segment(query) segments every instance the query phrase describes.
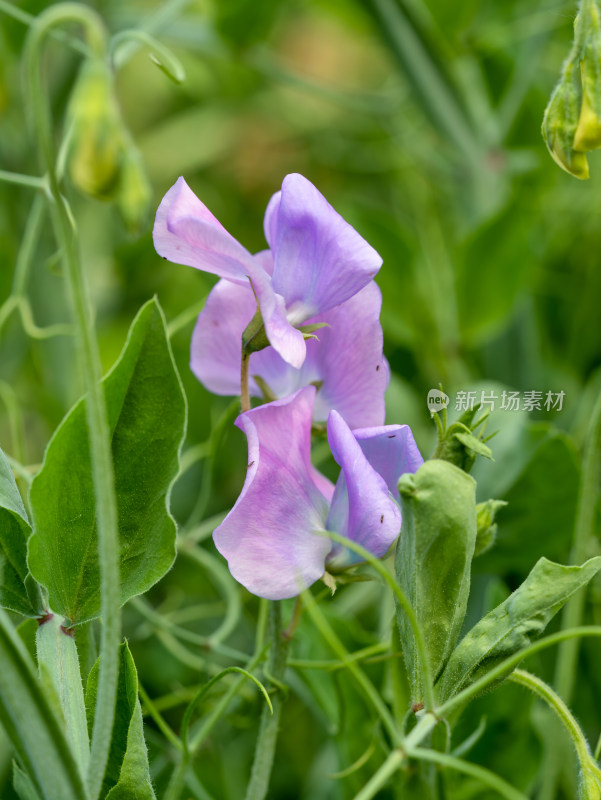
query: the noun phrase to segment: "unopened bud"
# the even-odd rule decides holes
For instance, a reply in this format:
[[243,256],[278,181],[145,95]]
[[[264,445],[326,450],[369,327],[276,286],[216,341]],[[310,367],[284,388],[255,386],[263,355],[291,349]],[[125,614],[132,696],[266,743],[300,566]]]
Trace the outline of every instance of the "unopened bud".
[[559,166],[567,172],[580,179],[587,179],[589,175],[588,163],[584,153],[574,148],[574,140],[580,112],[581,100],[581,89],[572,76],[572,70],[568,69],[564,74],[560,82],[555,89],[545,112],[542,128],[542,133],[551,156]]
[[474,556],[478,556],[491,548],[496,540],[497,532],[497,526],[495,519],[497,512],[502,508],[508,504],[504,501],[490,499],[485,502],[477,504],[476,508],[477,522],[477,532]]
[[589,151],[601,147],[601,57],[599,36],[595,36],[587,45],[585,49],[584,59],[581,64],[582,102],[577,128],[575,133],[573,145],[576,150],[583,151]]
[[133,232],[140,231],[148,217],[152,195],[152,191],[141,155],[132,143],[125,148],[122,161],[120,181],[117,200],[120,211],[126,225]]
[[90,58],[83,63],[69,103],[70,131],[70,144],[68,160],[69,173],[74,185],[83,192],[99,199],[108,199],[113,195],[119,183],[123,148],[123,135],[121,118],[114,95],[112,75],[107,64],[100,58]]

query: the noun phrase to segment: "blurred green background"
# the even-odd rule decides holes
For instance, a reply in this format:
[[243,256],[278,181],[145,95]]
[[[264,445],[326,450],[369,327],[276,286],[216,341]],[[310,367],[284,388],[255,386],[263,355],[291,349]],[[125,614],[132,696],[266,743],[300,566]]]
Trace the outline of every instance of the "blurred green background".
[[[137,308],[156,293],[169,321],[179,320],[171,341],[188,398],[190,467],[174,487],[172,508],[183,529],[210,534],[212,518],[225,512],[235,500],[245,476],[245,439],[230,424],[236,414],[230,400],[209,395],[188,371],[189,343],[195,318],[184,312],[201,301],[215,281],[208,275],[160,260],[151,243],[152,214],[166,191],[180,174],[228,230],[251,251],[265,248],[261,219],[268,200],[288,172],[302,172],[385,258],[377,281],[382,289],[385,353],[393,370],[388,395],[388,422],[410,423],[426,458],[435,444],[425,395],[440,383],[453,400],[458,390],[566,392],[561,412],[494,412],[488,426],[496,461],[476,467],[481,499],[493,496],[510,501],[500,516],[498,545],[476,562],[470,621],[513,590],[540,555],[568,561],[578,487],[580,456],[593,403],[601,387],[601,157],[591,156],[591,180],[582,183],[559,170],[549,157],[540,134],[542,114],[570,45],[575,4],[558,0],[448,3],[443,0],[237,0],[153,3],[142,0],[109,0],[95,5],[111,33],[134,27],[155,35],[184,63],[186,80],[176,86],[148,59],[149,48],[124,46],[117,53],[116,88],[122,115],[144,160],[154,196],[146,219],[135,232],[125,226],[115,203],[92,199],[67,186],[95,308],[104,367],[108,369],[119,353]],[[272,798],[351,798],[381,761],[379,734],[347,675],[289,669],[292,692],[285,713]],[[71,337],[29,338],[18,315],[0,315],[0,445],[23,464],[39,464],[51,433],[82,390]],[[509,686],[477,702],[463,718],[457,736],[467,736],[486,715],[486,730],[470,755],[527,792],[535,789],[540,776],[546,718],[519,687]],[[159,630],[145,606],[133,605],[126,611],[126,629],[144,686],[177,729],[184,701],[215,665],[233,662]],[[51,4],[29,0],[18,4],[22,20],[0,5],[0,170],[39,174],[24,98],[22,66],[27,14],[35,15]],[[195,771],[214,798],[241,798],[250,762],[260,700],[248,687],[215,730],[199,758]],[[216,575],[184,555],[147,599],[167,619],[203,636],[218,624],[225,608]],[[393,608],[378,583],[344,587],[327,608],[351,650],[389,636]],[[45,215],[26,284],[37,326],[69,322],[70,308],[49,221]],[[15,264],[35,191],[0,181],[0,303],[10,296]],[[82,57],[62,43],[48,45],[44,68],[59,143],[65,131],[63,118]],[[598,646],[584,643],[575,709],[593,743],[599,734],[601,695]],[[227,644],[250,653],[257,601],[236,588],[241,614]],[[158,795],[169,770],[169,750],[152,720],[147,728]],[[302,622],[294,657],[331,657],[310,624]],[[474,780],[449,778],[447,790],[454,799],[489,797]],[[396,665],[390,659],[369,664],[369,674],[387,693]],[[331,779],[373,745],[374,752],[350,778]],[[9,752],[4,748],[2,797],[11,798]],[[560,797],[576,796],[568,759]],[[553,653],[535,665],[545,678],[553,677]],[[599,588],[589,609],[590,620],[601,621]],[[401,797],[397,786],[380,796]]]

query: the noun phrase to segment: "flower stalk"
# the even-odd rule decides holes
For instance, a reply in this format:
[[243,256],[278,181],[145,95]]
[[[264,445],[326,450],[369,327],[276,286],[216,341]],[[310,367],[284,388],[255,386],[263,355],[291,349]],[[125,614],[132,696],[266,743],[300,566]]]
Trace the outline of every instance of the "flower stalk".
[[99,795],[108,758],[114,719],[119,666],[119,647],[121,636],[118,518],[111,449],[105,397],[101,386],[102,370],[86,284],[70,214],[60,189],[55,164],[55,151],[46,94],[43,87],[40,60],[46,37],[57,26],[67,22],[77,22],[85,28],[89,49],[97,56],[106,52],[106,38],[102,22],[93,10],[75,3],[64,3],[49,8],[37,17],[31,27],[27,42],[27,72],[31,106],[42,166],[47,171],[54,231],[63,255],[78,334],[77,338],[79,362],[87,398],[86,409],[98,524],[98,547],[101,587],[101,614],[103,619],[99,681],[88,774],[88,787],[92,800]]

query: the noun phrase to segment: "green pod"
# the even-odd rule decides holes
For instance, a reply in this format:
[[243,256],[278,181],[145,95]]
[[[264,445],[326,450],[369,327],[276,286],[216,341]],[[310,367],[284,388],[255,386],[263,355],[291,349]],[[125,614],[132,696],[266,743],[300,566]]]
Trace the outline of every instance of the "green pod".
[[[397,548],[395,566],[396,578],[413,608],[424,642],[432,676],[435,680],[443,669],[458,638],[465,614],[470,585],[470,572],[476,539],[475,481],[461,469],[447,461],[435,459],[426,462],[415,474],[404,474],[398,482],[402,505],[403,525]],[[424,699],[423,677],[413,632],[406,615],[399,606],[397,615],[403,652],[408,671],[413,705],[419,707]]]
[[82,66],[69,102],[69,136],[68,169],[71,180],[80,191],[98,199],[109,199],[114,196],[120,182],[124,145],[122,122],[114,94],[113,79],[109,66],[103,59],[86,59]]

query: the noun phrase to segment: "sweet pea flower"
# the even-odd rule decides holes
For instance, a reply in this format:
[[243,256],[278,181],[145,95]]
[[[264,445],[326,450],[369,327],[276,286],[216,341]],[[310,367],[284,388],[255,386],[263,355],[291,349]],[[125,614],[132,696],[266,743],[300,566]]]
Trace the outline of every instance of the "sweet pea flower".
[[213,535],[217,549],[227,560],[232,576],[252,593],[270,599],[281,599],[295,596],[322,576],[326,568],[339,569],[358,562],[357,554],[316,532],[333,531],[360,544],[377,557],[384,556],[400,531],[401,523],[397,482],[401,474],[416,471],[423,462],[408,425],[392,425],[351,430],[337,410],[330,411],[327,427],[328,442],[341,471],[335,486],[313,467],[310,460],[311,432],[315,386],[306,386],[289,397],[266,404],[241,414],[235,422],[247,435],[249,459],[246,480],[236,504]]
[[[232,237],[190,189],[181,176],[164,197],[157,212],[153,233],[154,244],[159,255],[173,262],[187,265],[215,274],[232,283],[244,287],[258,302],[267,338],[281,359],[299,369],[305,360],[306,350],[304,335],[296,326],[339,305],[352,297],[370,282],[381,266],[382,260],[375,250],[338,214],[315,187],[300,174],[290,174],[285,177],[280,191],[271,198],[265,214],[264,229],[271,254],[267,260],[264,254],[253,255]],[[265,265],[266,261],[273,265],[271,273]]]
[[[350,427],[383,425],[385,415],[384,393],[389,379],[389,367],[383,355],[383,337],[380,323],[381,293],[376,284],[372,281],[353,297],[333,309],[308,320],[308,324],[327,322],[327,326],[317,330],[317,338],[306,341],[307,355],[301,369],[294,369],[271,347],[252,353],[249,360],[250,394],[262,396],[262,388],[252,377],[257,376],[266,384],[273,398],[282,398],[313,382],[318,386],[314,408],[314,421],[325,421],[330,411],[336,408]],[[236,396],[240,394],[240,345],[242,334],[255,311],[256,305],[253,294],[245,287],[221,279],[213,288],[199,317],[192,337],[190,366],[197,378],[213,393]],[[265,267],[269,269],[268,259],[264,259]]]

